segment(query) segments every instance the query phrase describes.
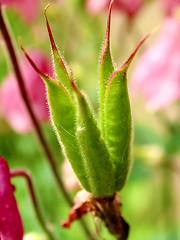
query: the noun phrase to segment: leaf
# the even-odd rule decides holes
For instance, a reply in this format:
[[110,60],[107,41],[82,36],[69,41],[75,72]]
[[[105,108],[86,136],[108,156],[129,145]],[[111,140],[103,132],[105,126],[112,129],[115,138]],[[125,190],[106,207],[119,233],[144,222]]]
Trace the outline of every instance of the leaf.
[[115,185],[116,191],[119,191],[124,185],[128,176],[131,166],[132,157],[131,156],[132,131],[132,122],[130,102],[129,100],[127,84],[127,78],[126,76],[128,68],[136,53],[142,44],[147,38],[150,35],[147,35],[140,43],[132,54],[129,58],[120,69],[114,72],[110,78],[106,89],[105,100],[105,136],[107,147],[110,153],[110,159],[113,165],[114,170],[115,174]]
[[47,8],[50,6],[48,5],[45,9],[44,13],[46,21],[47,28],[49,35],[49,39],[50,39],[53,56],[53,57],[55,68],[57,79],[67,90],[70,95],[73,100],[74,98],[73,90],[72,88],[71,81],[73,78],[72,73],[69,67],[63,58],[58,50],[54,40],[50,26],[46,15]]
[[102,138],[95,119],[87,102],[85,98],[73,83],[73,85],[77,98],[77,104],[78,108],[77,115],[77,134],[76,132],[77,137],[80,147],[84,162],[85,167],[87,170],[90,188],[91,192],[96,196],[106,196],[110,195],[114,193],[114,178],[112,169],[112,165],[109,159],[109,154],[103,139]]
[[84,188],[88,191],[90,191],[87,174],[86,171],[79,148],[75,133],[76,131],[76,110],[75,106],[70,97],[66,89],[57,81],[50,78],[39,70],[32,60],[25,51],[21,44],[20,44],[23,51],[31,65],[44,81],[46,85],[48,97],[48,101],[50,109],[51,114],[52,122],[55,128],[57,136],[67,158],[70,162],[73,169],[76,175]]
[[104,136],[105,138],[105,134],[104,115],[104,109],[105,95],[106,87],[110,77],[114,71],[114,69],[111,55],[110,50],[110,25],[111,19],[112,5],[113,1],[112,0],[109,8],[109,12],[107,26],[106,34],[100,58],[99,71],[99,77],[100,83],[99,94],[100,112],[100,125],[103,138]]

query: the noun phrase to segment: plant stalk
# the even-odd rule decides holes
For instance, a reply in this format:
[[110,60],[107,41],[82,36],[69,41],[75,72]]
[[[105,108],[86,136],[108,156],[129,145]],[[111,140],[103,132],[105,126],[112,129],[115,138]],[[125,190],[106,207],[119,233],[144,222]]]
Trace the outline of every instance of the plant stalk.
[[10,171],[11,177],[22,177],[26,180],[30,196],[36,213],[38,219],[42,227],[49,238],[51,240],[56,240],[56,239],[52,234],[50,230],[48,228],[41,213],[37,200],[33,184],[29,173],[26,171],[22,169],[15,169]]

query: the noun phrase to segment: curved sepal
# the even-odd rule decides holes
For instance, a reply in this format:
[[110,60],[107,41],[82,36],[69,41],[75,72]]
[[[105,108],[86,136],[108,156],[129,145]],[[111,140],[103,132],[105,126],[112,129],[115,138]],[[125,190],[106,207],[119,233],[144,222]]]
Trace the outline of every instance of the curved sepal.
[[32,60],[21,45],[21,48],[25,54],[28,60],[34,69],[40,76],[42,78],[46,85],[49,106],[51,115],[51,119],[57,134],[60,143],[64,151],[65,155],[70,162],[73,169],[76,175],[84,188],[88,191],[90,191],[88,179],[78,144],[75,134],[76,130],[76,110],[75,106],[70,97],[65,87],[55,80],[50,78],[39,70]]
[[104,119],[104,109],[105,95],[106,87],[110,77],[114,71],[114,68],[110,50],[110,29],[111,17],[112,7],[113,1],[111,1],[109,9],[109,12],[107,26],[106,34],[103,45],[100,58],[99,69],[99,85],[100,83],[99,90],[99,95],[100,113],[100,125],[103,138],[105,136]]
[[84,96],[83,95],[72,82],[77,98],[77,104],[78,108],[77,115],[77,134],[76,132],[77,137],[80,147],[84,162],[84,165],[87,170],[90,188],[90,192],[97,196],[106,196],[110,195],[114,193],[114,177],[112,169],[112,165],[109,159],[109,154],[104,141],[101,136],[96,121],[88,104]]
[[61,84],[65,87],[72,98],[73,100],[74,98],[74,96],[72,87],[71,83],[72,77],[73,79],[72,73],[68,65],[64,59],[63,58],[61,54],[58,50],[54,40],[50,26],[46,15],[47,8],[50,6],[48,5],[45,10],[44,13],[46,21],[47,28],[49,35],[49,37],[51,45],[53,56],[54,63],[57,79]]

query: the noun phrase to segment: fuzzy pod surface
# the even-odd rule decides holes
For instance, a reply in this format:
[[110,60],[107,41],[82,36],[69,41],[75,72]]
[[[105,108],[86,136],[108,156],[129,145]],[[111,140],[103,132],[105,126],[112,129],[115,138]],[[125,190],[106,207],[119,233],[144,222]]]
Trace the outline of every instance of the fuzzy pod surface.
[[131,166],[132,158],[131,154],[132,136],[132,123],[131,110],[128,92],[127,79],[127,71],[129,66],[137,51],[148,36],[142,40],[126,62],[118,70],[114,70],[110,49],[110,25],[112,5],[113,1],[111,1],[108,18],[106,34],[101,54],[99,68],[99,76],[100,88],[99,93],[100,115],[100,127],[99,127],[95,116],[85,97],[75,84],[73,78],[71,71],[59,52],[54,41],[48,20],[45,13],[46,22],[51,44],[57,80],[50,78],[41,72],[22,47],[23,50],[31,64],[45,82],[47,91],[49,106],[51,115],[51,119],[60,143],[64,151],[64,155],[69,161],[83,188],[97,197],[104,197],[109,196],[122,189],[125,184],[128,177]]

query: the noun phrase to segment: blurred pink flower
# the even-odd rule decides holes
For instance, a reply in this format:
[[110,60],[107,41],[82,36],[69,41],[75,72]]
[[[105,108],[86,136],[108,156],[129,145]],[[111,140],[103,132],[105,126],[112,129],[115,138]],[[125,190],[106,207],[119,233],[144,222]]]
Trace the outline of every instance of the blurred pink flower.
[[35,20],[38,15],[39,11],[39,0],[1,0],[2,4],[6,5],[7,7],[11,7],[17,11],[27,23],[30,23]]
[[164,24],[163,28],[161,30],[159,37],[152,47],[149,48],[141,57],[138,63],[135,68],[134,72],[132,76],[131,87],[132,93],[136,92],[137,93],[141,92],[144,96],[146,101],[149,108],[154,111],[159,110],[169,105],[174,102],[180,98],[180,20],[173,18],[168,18]]
[[[119,10],[125,13],[126,13],[129,18],[133,18],[139,10],[143,4],[143,1],[141,0],[114,0],[114,9]],[[110,0],[87,0],[86,5],[87,11],[92,14],[97,14],[105,9],[109,8]]]
[[[32,123],[23,101],[18,87],[16,78],[13,74],[9,74],[5,80],[4,80],[0,89],[0,112],[1,114],[15,131],[22,134],[30,132],[33,128]],[[20,64],[20,67],[22,72],[25,85],[27,92],[29,97],[30,103],[39,121],[48,121],[49,117],[47,100],[46,99],[46,92],[45,87],[43,82],[26,59],[23,59]],[[51,63],[43,53],[39,51],[33,51],[29,54],[36,62],[41,71],[45,73],[50,73],[52,76],[52,70]]]
[[166,15],[168,16],[173,15],[175,10],[179,7],[180,7],[180,0],[161,0],[162,4],[163,7]]
[[63,178],[65,181],[64,180],[65,187],[68,192],[78,190],[80,188],[80,184],[70,164],[68,160],[65,160],[62,166],[62,174]]
[[23,236],[23,228],[21,218],[18,210],[16,201],[13,192],[13,186],[11,185],[9,168],[5,160],[0,156],[0,239],[9,240],[22,240]]

